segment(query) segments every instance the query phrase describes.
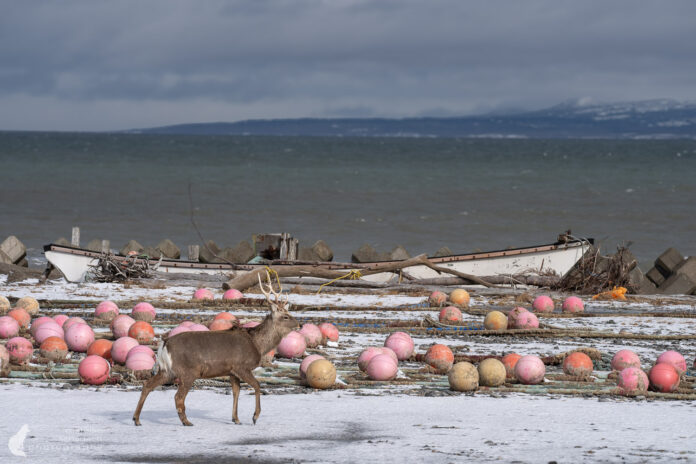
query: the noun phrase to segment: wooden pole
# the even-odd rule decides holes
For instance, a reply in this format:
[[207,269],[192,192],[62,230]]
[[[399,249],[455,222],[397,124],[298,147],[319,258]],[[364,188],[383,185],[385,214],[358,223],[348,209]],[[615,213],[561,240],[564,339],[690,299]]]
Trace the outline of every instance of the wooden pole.
[[74,247],[79,247],[80,245],[80,231],[79,227],[74,227],[72,228],[72,232],[71,245]]

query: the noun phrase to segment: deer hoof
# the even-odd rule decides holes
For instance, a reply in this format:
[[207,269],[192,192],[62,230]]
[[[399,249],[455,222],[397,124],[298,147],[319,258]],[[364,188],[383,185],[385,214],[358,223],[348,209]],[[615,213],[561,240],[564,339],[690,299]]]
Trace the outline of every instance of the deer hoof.
[[185,426],[192,426],[195,425],[190,422],[190,421],[186,420],[181,423]]
[[135,427],[136,426],[141,426],[141,424],[139,420],[140,419],[138,419],[134,417],[133,419]]

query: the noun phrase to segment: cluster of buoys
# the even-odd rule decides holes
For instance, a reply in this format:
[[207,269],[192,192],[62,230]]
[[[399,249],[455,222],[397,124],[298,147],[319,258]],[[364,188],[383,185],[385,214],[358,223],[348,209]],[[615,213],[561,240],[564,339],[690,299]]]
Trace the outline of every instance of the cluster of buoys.
[[[193,295],[192,300],[214,300],[215,296],[213,292],[209,289],[205,288],[200,288],[195,291]],[[221,298],[224,301],[230,301],[239,300],[245,297],[239,290],[235,289],[230,289],[225,291]]]
[[[549,295],[539,295],[532,301],[532,308],[535,313],[552,313],[555,309],[555,302]],[[579,297],[571,296],[564,299],[561,305],[562,312],[567,313],[575,313],[584,311],[584,303]]]
[[468,307],[470,303],[470,294],[464,289],[459,288],[454,290],[448,295],[440,291],[434,291],[429,295],[428,300],[429,305],[435,307],[442,307],[449,301],[453,306]]
[[617,352],[612,359],[611,364],[612,369],[617,372],[617,383],[620,392],[626,395],[634,395],[646,392],[649,388],[657,392],[668,393],[676,391],[679,387],[681,377],[687,372],[687,366],[685,358],[681,353],[671,350],[660,354],[647,374],[642,369],[641,360],[635,352],[625,349]]
[[[14,364],[27,364],[34,354],[34,342],[41,357],[56,363],[64,362],[70,353],[86,353],[86,357],[81,360],[78,367],[78,372],[83,383],[97,385],[104,383],[109,378],[112,363],[120,363],[135,372],[149,373],[154,365],[155,357],[154,351],[146,345],[152,343],[154,338],[154,330],[150,324],[157,314],[154,307],[146,302],[137,303],[130,314],[134,317],[120,313],[118,306],[114,302],[107,300],[100,302],[96,307],[94,313],[95,320],[109,322],[115,341],[96,338],[93,328],[81,317],[70,317],[64,314],[38,317],[39,304],[32,296],[19,299],[14,309],[8,311],[10,302],[4,297],[0,301],[0,307],[6,311],[8,315],[0,317],[0,338],[8,338],[3,351],[7,353],[9,361]],[[31,339],[20,336],[21,329],[28,329]]]

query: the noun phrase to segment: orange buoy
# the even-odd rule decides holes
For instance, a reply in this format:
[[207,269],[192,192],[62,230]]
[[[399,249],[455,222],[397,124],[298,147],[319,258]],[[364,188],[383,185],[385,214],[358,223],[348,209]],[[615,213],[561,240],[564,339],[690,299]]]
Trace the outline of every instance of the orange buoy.
[[452,303],[457,305],[464,306],[469,306],[470,300],[470,295],[466,290],[462,289],[456,289],[451,292],[449,299]]
[[128,332],[129,337],[136,339],[140,344],[145,344],[149,343],[153,340],[154,336],[154,331],[152,327],[148,322],[142,321],[136,321],[130,328]]
[[113,343],[112,341],[104,339],[98,339],[90,344],[87,351],[87,355],[94,355],[99,356],[107,360],[112,360],[111,351]]
[[426,353],[425,358],[425,362],[442,374],[446,373],[453,367],[454,357],[452,351],[448,346],[441,344],[435,344],[430,347]]
[[510,353],[502,357],[502,360],[501,360],[506,370],[506,378],[515,378],[514,369],[517,362],[522,356],[516,353]]
[[20,327],[25,328],[29,328],[29,326],[31,321],[31,317],[25,309],[21,308],[16,308],[11,310],[6,314],[16,320]]
[[575,376],[589,376],[593,370],[593,363],[590,357],[584,353],[580,352],[574,352],[567,356],[566,356],[563,362],[563,370],[565,374]]
[[492,311],[487,313],[484,319],[484,328],[487,330],[506,330],[508,327],[508,317],[503,313],[499,311]]
[[41,356],[55,362],[59,362],[65,360],[68,352],[68,347],[66,343],[62,338],[56,336],[52,336],[44,339],[39,348]]

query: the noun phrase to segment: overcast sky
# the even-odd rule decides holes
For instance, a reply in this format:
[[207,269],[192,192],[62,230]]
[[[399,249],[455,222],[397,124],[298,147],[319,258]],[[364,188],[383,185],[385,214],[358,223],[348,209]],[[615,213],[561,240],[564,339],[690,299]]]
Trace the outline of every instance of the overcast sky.
[[586,96],[600,102],[658,98],[696,100],[696,1],[494,1],[353,0],[231,1],[79,1],[49,2],[0,0],[0,129],[41,130],[114,130],[194,122],[233,121],[258,118],[368,116],[402,117],[463,115],[505,109],[535,109]]

